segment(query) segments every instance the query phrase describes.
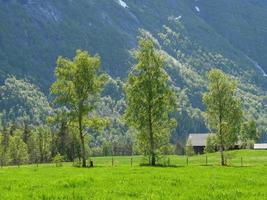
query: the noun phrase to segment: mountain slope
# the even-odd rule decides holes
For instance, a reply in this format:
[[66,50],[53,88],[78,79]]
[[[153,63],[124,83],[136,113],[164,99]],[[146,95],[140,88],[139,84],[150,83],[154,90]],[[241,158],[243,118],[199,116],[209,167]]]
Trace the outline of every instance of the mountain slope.
[[[144,34],[154,39],[159,50],[165,54],[167,63],[166,68],[178,92],[180,109],[176,116],[179,122],[179,126],[173,136],[173,141],[178,137],[183,137],[189,132],[197,132],[206,131],[203,113],[204,107],[201,100],[201,93],[206,90],[207,81],[206,72],[214,67],[219,68],[229,74],[240,82],[238,93],[241,98],[247,118],[252,117],[256,118],[262,133],[266,131],[267,104],[267,79],[264,75],[267,70],[267,48],[267,0],[219,0],[215,1],[211,0],[200,1],[194,0],[94,0],[68,0],[64,1],[46,0],[0,0],[0,81],[4,80],[8,74],[13,74],[19,77],[26,77],[39,86],[47,93],[50,85],[53,80],[53,72],[57,56],[73,57],[77,48],[87,50],[92,54],[100,53],[102,60],[102,69],[113,77],[118,77],[124,81],[128,71],[135,62],[130,51],[136,47],[138,34]],[[116,91],[116,95],[107,93],[115,99],[123,96]]]
[[[248,0],[238,0],[234,3],[228,0],[210,1],[181,1],[169,0],[165,1],[155,0],[135,0],[125,0],[126,7],[120,5],[120,1],[114,0],[87,0],[73,1],[69,0],[64,2],[49,0],[0,0],[0,64],[2,77],[9,73],[14,73],[22,76],[26,74],[36,79],[46,89],[51,82],[55,61],[58,55],[72,56],[77,48],[86,49],[93,54],[98,53],[102,56],[104,70],[114,76],[125,76],[131,62],[130,56],[128,51],[136,46],[136,38],[138,34],[138,28],[143,28],[156,35],[167,22],[170,16],[181,17],[191,37],[197,40],[201,45],[205,45],[210,51],[219,50],[231,59],[236,59],[241,65],[249,60],[243,57],[247,55],[264,67],[266,57],[264,52],[267,45],[265,34],[266,28],[259,24],[252,24],[255,20],[266,25],[267,12],[263,12],[267,5],[266,1],[255,3]],[[249,23],[245,14],[251,15]]]
[[254,60],[258,62],[261,67],[267,72],[267,59],[266,54],[267,48],[266,43],[267,45],[267,20],[266,16],[267,10],[267,0],[256,0],[234,1],[228,0],[220,1],[216,1],[208,0],[206,1],[199,1],[198,4],[204,11],[200,13],[200,17],[207,23],[211,26],[221,35],[229,41],[235,48],[240,50]]

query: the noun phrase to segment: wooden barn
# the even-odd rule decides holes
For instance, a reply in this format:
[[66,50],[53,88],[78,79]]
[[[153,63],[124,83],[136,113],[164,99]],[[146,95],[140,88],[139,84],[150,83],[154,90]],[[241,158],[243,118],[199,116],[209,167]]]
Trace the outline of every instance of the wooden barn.
[[[198,154],[203,154],[207,143],[207,139],[209,135],[214,135],[215,137],[215,134],[207,133],[192,133],[194,134],[189,134],[188,141],[191,140],[192,145],[195,153]],[[228,149],[240,149],[240,147],[242,144],[243,143],[239,140],[240,141],[236,142],[237,143]]]
[[188,140],[191,140],[192,145],[195,153],[198,154],[203,154],[204,152],[205,146],[206,148],[207,139],[209,135],[208,133],[192,133],[194,134],[189,134]]

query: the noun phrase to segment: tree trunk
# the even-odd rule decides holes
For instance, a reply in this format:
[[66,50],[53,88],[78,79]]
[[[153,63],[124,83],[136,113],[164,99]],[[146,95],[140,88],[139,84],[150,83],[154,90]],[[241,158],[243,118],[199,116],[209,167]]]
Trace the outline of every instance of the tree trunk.
[[86,167],[86,160],[85,151],[84,136],[81,134],[80,134],[82,146],[82,167]]
[[152,158],[151,165],[154,166],[156,165],[156,160],[155,153],[152,153]]
[[221,117],[222,118],[220,114],[219,124],[220,122],[219,126],[219,130],[220,142],[220,147],[221,161],[221,165],[224,166],[225,166],[224,152],[223,137],[221,127],[222,121]]
[[221,159],[221,165],[224,166],[225,165],[224,154],[223,146],[221,143],[220,147]]
[[86,167],[86,163],[85,150],[84,136],[82,130],[82,118],[80,115],[79,120],[79,129],[81,144],[82,161],[82,167]]
[[155,148],[155,144],[153,130],[152,124],[151,109],[151,105],[149,105],[149,128],[150,142],[150,146],[151,150],[150,148],[151,161],[150,165],[153,166],[157,165],[156,164],[156,159]]

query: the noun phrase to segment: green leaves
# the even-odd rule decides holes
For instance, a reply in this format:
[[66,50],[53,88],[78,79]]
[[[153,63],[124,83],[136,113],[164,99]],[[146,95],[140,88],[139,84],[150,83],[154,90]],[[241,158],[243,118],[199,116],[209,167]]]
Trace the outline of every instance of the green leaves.
[[[232,80],[225,74],[221,70],[215,69],[210,71],[208,75],[209,83],[208,88],[208,92],[203,94],[203,101],[207,108],[206,114],[208,123],[211,129],[216,131],[220,146],[221,152],[225,149],[235,144],[238,140],[238,136],[243,115],[239,99],[234,95],[237,86],[236,81]],[[223,154],[222,154],[222,165],[224,165]]]
[[[55,73],[57,80],[51,87],[51,93],[56,95],[55,102],[56,104],[63,105],[67,106],[69,109],[80,109],[84,110],[89,109],[90,106],[86,105],[86,101],[88,100],[90,96],[93,96],[100,92],[106,81],[106,76],[103,74],[97,75],[99,69],[100,63],[100,56],[95,56],[93,57],[85,51],[77,50],[76,55],[73,61],[65,58],[59,57],[57,61],[57,65]],[[79,104],[82,106],[79,108]]]
[[3,118],[5,118],[7,124],[9,122],[21,126],[26,122],[30,124],[37,125],[44,123],[46,121],[46,117],[52,112],[52,108],[50,106],[46,96],[34,85],[30,83],[26,80],[19,80],[12,76],[6,79],[4,84],[0,88],[0,100],[1,110],[4,114]]
[[248,120],[249,121],[243,123],[241,129],[241,137],[242,141],[246,143],[249,140],[251,140],[255,142],[259,139],[259,132],[257,128],[257,124],[256,124],[255,120],[252,119]]
[[174,110],[176,99],[175,93],[170,85],[169,78],[164,69],[164,61],[163,57],[154,47],[153,40],[141,38],[139,42],[139,48],[135,54],[138,61],[137,65],[133,69],[129,74],[128,80],[125,87],[126,95],[126,100],[127,106],[125,116],[128,124],[138,130],[138,137],[140,145],[145,147],[144,151],[151,151],[155,153],[157,149],[169,142],[170,133],[170,129],[176,125],[175,120],[169,118],[170,113]]
[[98,75],[98,72],[100,64],[100,56],[95,56],[93,57],[85,51],[77,50],[75,58],[71,60],[60,57],[58,58],[55,73],[57,80],[51,87],[51,93],[56,95],[55,104],[62,106],[66,106],[70,111],[70,115],[72,115],[74,119],[80,114],[85,116],[94,109],[93,103],[89,101],[97,95],[102,89],[107,79],[105,75],[103,74]]
[[87,132],[83,132],[88,128],[94,129],[102,127],[104,123],[103,120],[88,115],[96,108],[94,104],[98,97],[98,95],[101,91],[107,79],[107,77],[103,74],[97,74],[100,66],[100,57],[97,55],[93,57],[86,51],[77,50],[76,55],[73,60],[65,59],[61,57],[58,58],[57,65],[55,73],[57,80],[51,87],[51,93],[56,95],[55,102],[58,105],[65,107],[69,110],[69,118],[73,123],[77,123],[79,129],[79,133],[81,142],[81,146],[83,162],[83,167],[87,166],[86,165],[85,146],[85,142],[84,137]]
[[19,165],[28,161],[28,153],[27,146],[23,141],[20,134],[16,134],[16,135],[11,137],[10,140],[9,149],[10,159],[10,163],[15,165]]

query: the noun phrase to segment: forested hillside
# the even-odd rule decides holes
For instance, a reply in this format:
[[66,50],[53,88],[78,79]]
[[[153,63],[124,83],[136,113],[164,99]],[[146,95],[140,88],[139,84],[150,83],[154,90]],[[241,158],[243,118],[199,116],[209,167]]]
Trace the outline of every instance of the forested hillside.
[[[51,113],[53,96],[49,95],[49,88],[54,79],[54,72],[57,57],[61,56],[70,58],[74,56],[76,49],[82,49],[101,56],[101,70],[110,75],[108,83],[102,94],[97,110],[100,115],[111,119],[112,126],[100,136],[96,133],[90,140],[90,146],[96,149],[110,144],[109,142],[128,144],[134,141],[134,134],[124,123],[121,117],[126,107],[123,89],[128,72],[136,62],[132,55],[132,50],[137,47],[138,36],[142,35],[153,39],[157,48],[164,54],[166,61],[165,68],[172,80],[172,84],[178,96],[177,109],[174,114],[178,124],[176,130],[172,132],[171,143],[179,142],[184,143],[187,134],[191,132],[208,132],[203,113],[205,108],[202,102],[202,94],[207,88],[207,71],[217,67],[239,81],[237,94],[241,99],[246,118],[255,118],[262,134],[266,132],[267,122],[267,79],[266,75],[267,67],[267,0],[220,0],[216,1],[176,0],[81,0],[77,1],[71,0],[62,1],[48,0],[0,0],[0,50],[1,112],[6,121],[14,121],[19,116],[22,122],[27,118],[30,124],[40,125],[40,121],[47,121],[43,115]],[[35,98],[31,99],[26,98],[25,93]],[[13,77],[7,75],[15,75],[17,79]]]
[[267,1],[238,0],[233,2],[228,0],[212,1],[177,1],[173,0],[161,1],[138,1],[126,0],[125,5],[116,0],[67,1],[63,2],[50,0],[41,1],[37,0],[0,0],[0,9],[0,48],[2,79],[5,74],[13,73],[22,76],[31,76],[36,80],[40,81],[41,87],[47,88],[53,78],[53,72],[56,59],[58,55],[73,56],[77,48],[89,50],[92,54],[98,53],[102,56],[104,69],[113,76],[125,76],[131,63],[129,51],[136,46],[136,38],[138,34],[138,28],[146,29],[155,36],[161,31],[163,26],[167,25],[170,17],[178,18],[188,31],[187,34],[211,52],[220,52],[226,57],[232,59],[240,64],[240,72],[245,69],[244,62],[253,67],[253,63],[249,62],[246,56],[250,57],[266,70],[266,47]]

